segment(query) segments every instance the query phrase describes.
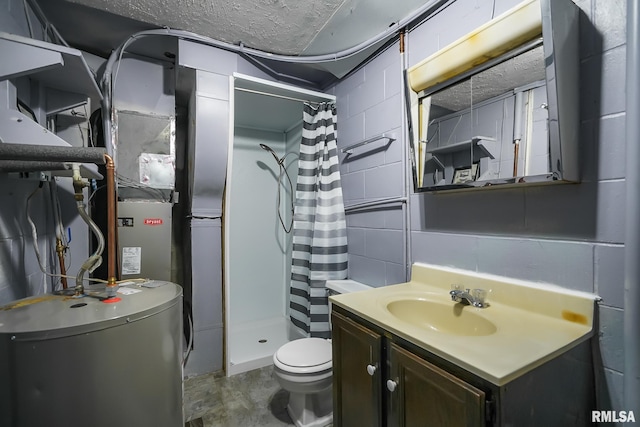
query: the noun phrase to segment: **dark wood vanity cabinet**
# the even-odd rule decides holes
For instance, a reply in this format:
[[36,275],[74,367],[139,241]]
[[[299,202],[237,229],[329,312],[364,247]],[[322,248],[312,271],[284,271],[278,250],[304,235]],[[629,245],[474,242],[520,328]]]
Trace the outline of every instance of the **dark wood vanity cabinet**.
[[453,427],[457,426],[478,427],[485,425],[485,396],[484,392],[398,345],[383,335],[364,326],[353,320],[334,311],[332,316],[334,397],[334,427],[366,426],[413,427]]
[[479,427],[485,425],[485,393],[392,342],[389,346],[389,379],[384,384],[389,392],[388,396],[389,400],[388,426],[399,427],[420,426],[439,427],[458,426]]
[[334,427],[481,427],[532,427],[561,425],[581,426],[590,424],[591,410],[596,409],[591,341],[587,340],[501,386],[496,385],[445,360],[334,304],[332,311]]
[[380,386],[382,379],[382,335],[378,334],[346,317],[333,312],[332,317],[333,373],[334,427],[361,426],[381,427],[386,425],[382,418],[382,391]]

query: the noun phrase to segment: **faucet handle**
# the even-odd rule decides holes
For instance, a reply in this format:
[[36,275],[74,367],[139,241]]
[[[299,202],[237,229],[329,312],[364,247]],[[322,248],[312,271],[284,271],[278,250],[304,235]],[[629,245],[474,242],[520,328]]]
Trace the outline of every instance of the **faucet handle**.
[[462,291],[462,285],[458,284],[451,284],[451,289],[449,293],[454,301],[459,293]]
[[488,305],[485,301],[487,295],[487,291],[483,289],[476,288],[471,291],[471,294],[474,299],[476,305],[480,306],[481,307]]

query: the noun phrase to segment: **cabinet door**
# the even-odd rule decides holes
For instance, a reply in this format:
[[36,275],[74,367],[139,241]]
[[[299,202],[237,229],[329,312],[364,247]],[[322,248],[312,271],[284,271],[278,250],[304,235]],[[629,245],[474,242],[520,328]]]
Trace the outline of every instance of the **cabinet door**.
[[360,426],[375,427],[382,426],[381,377],[381,360],[382,338],[380,334],[376,333],[333,311],[332,316],[333,368],[334,427],[351,427]]
[[386,383],[390,395],[389,426],[402,427],[418,427],[422,426],[435,427],[472,427],[485,425],[485,396],[484,392],[468,384],[460,379],[396,345],[391,342],[390,351],[390,379],[392,383]]

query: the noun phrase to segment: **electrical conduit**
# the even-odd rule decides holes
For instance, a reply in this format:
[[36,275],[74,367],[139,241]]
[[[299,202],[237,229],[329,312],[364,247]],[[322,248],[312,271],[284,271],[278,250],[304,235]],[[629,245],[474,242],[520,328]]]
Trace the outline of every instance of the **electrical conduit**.
[[640,256],[640,194],[638,190],[640,182],[640,123],[637,119],[640,115],[640,6],[636,0],[627,0],[626,86],[626,171],[625,175],[626,197],[625,267],[624,296],[624,406],[619,409],[634,412],[635,417],[640,417],[640,336],[638,329],[640,322],[640,264],[638,260]]

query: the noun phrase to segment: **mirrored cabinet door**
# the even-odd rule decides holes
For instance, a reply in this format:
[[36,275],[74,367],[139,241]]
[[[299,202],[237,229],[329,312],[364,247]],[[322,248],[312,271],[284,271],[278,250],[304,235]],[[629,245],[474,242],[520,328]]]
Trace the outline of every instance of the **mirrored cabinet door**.
[[421,186],[453,185],[512,178],[522,175],[551,175],[549,151],[547,100],[542,45],[538,43],[531,48],[470,77],[420,99],[421,118],[420,123],[425,138],[420,142],[423,154]]
[[[552,38],[558,34],[565,42],[576,28],[552,26],[550,0],[524,2],[528,6],[542,9],[538,16],[540,26],[538,35],[527,40],[487,60],[483,57],[480,64],[440,81],[434,78],[434,82],[418,92],[411,93],[412,147],[416,191],[434,191],[446,189],[481,188],[503,184],[540,183],[576,180],[577,144],[576,138],[561,140],[559,110],[577,109],[576,60],[574,50],[564,55]],[[578,120],[565,114],[564,128],[576,128],[564,134],[575,134]],[[558,90],[558,76],[565,82],[563,95]],[[433,64],[422,64],[409,70],[409,81],[415,69]],[[578,17],[570,7],[565,12],[571,16]],[[544,31],[545,26],[556,28],[555,32]],[[568,2],[558,0],[554,7]],[[566,80],[573,74],[573,82]],[[451,46],[461,46],[460,41]]]

